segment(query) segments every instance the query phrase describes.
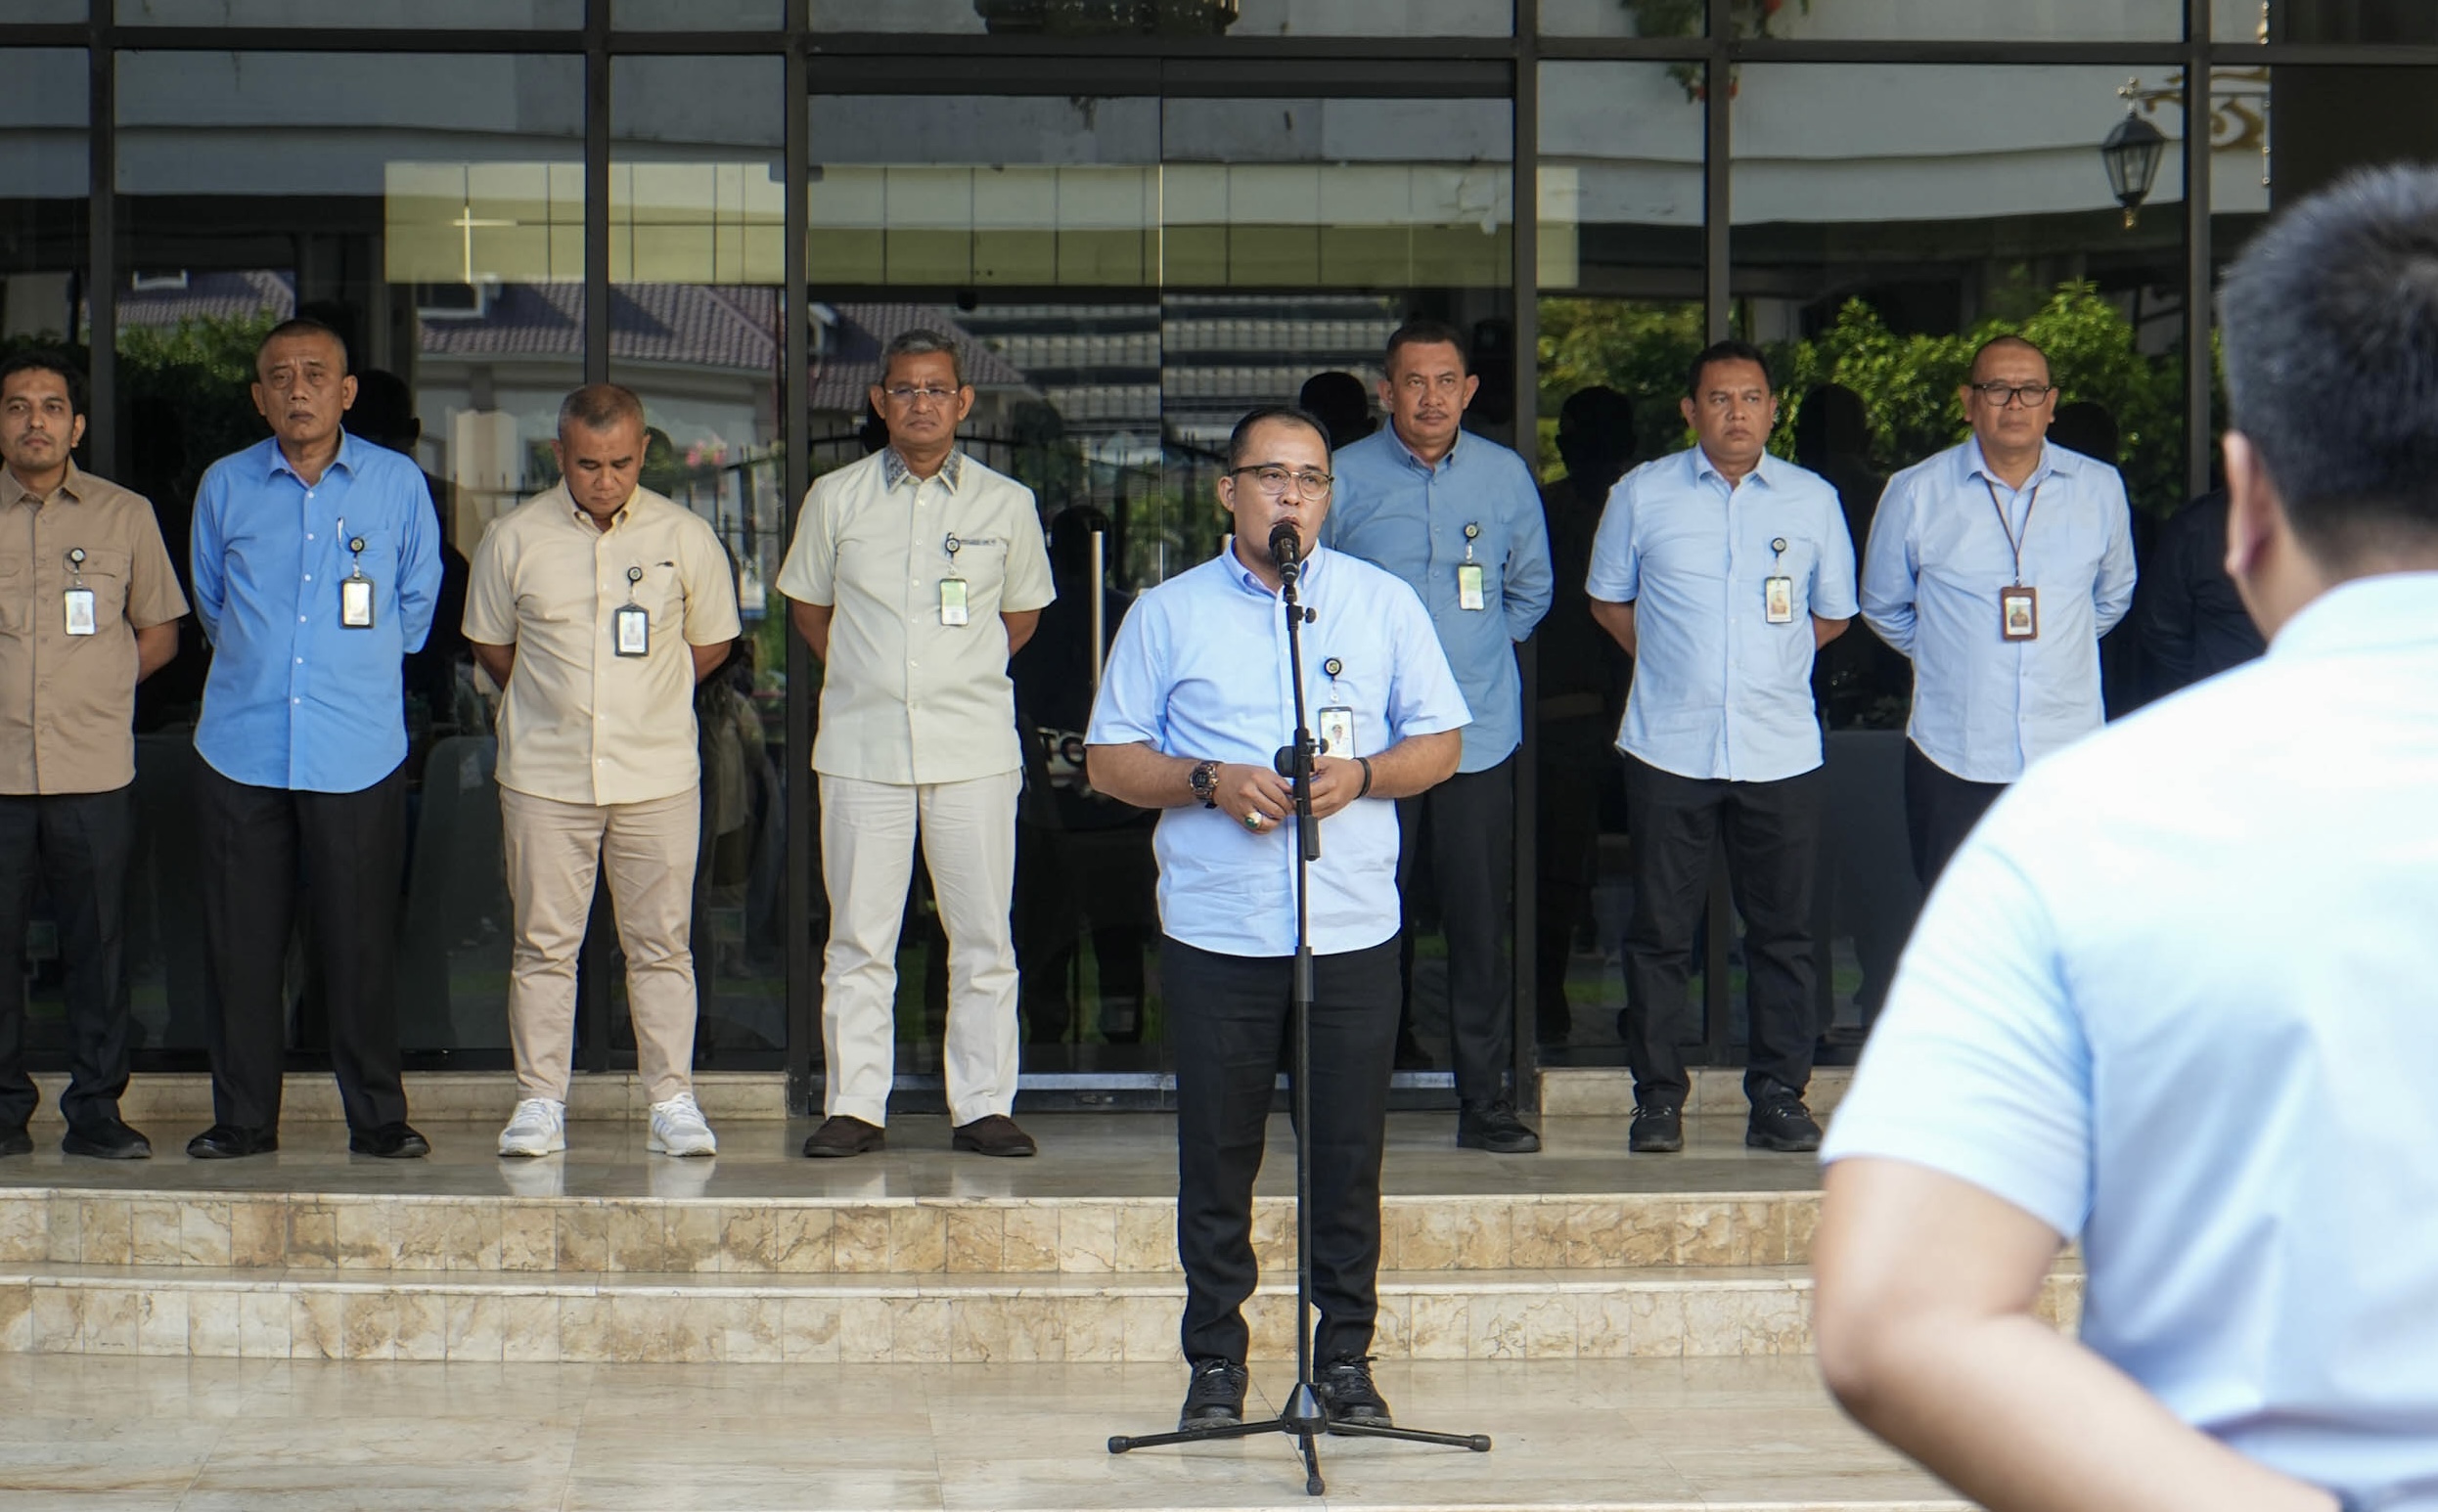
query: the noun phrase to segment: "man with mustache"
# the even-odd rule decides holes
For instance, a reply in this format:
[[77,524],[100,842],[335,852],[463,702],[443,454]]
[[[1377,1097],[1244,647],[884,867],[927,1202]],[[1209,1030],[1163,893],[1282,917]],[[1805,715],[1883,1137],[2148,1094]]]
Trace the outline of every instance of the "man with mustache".
[[1218,496],[1236,523],[1230,550],[1139,597],[1112,646],[1087,735],[1087,774],[1095,790],[1161,814],[1154,837],[1162,932],[1160,972],[1177,1073],[1179,1254],[1189,1286],[1181,1342],[1192,1372],[1180,1429],[1213,1428],[1242,1422],[1248,1332],[1242,1309],[1257,1285],[1250,1207],[1288,1014],[1296,931],[1294,797],[1273,759],[1294,733],[1280,564],[1269,544],[1275,531],[1292,530],[1300,553],[1301,664],[1312,725],[1334,748],[1316,761],[1309,797],[1324,844],[1308,874],[1313,991],[1309,1021],[1313,1229],[1316,1389],[1332,1421],[1385,1424],[1390,1413],[1369,1374],[1379,1247],[1379,1177],[1398,1001],[1395,801],[1423,792],[1455,771],[1467,712],[1424,608],[1407,586],[1370,564],[1320,546],[1333,483],[1325,422],[1303,410],[1257,409],[1235,426]]
[[117,1159],[148,1158],[149,1140],[119,1119],[118,1100],[128,1081],[130,1030],[124,984],[122,923],[133,834],[134,744],[131,726],[135,686],[177,654],[177,621],[188,609],[148,501],[77,467],[70,455],[86,426],[83,376],[65,355],[28,351],[0,367],[0,1156],[31,1152],[26,1126],[39,1094],[23,1071],[26,917],[37,878],[49,891],[65,965],[71,1074],[60,1107],[68,1127],[61,1147],[69,1154]]
[[1824,746],[1811,687],[1814,654],[1843,632],[1855,611],[1854,556],[1837,493],[1825,478],[1766,453],[1779,411],[1762,352],[1729,339],[1695,357],[1681,409],[1698,445],[1627,473],[1612,489],[1596,538],[1588,587],[1593,614],[1636,662],[1617,747],[1625,754],[1635,899],[1625,940],[1625,1039],[1638,1097],[1628,1147],[1643,1154],[1682,1150],[1682,1109],[1691,1086],[1680,1045],[1696,1037],[1687,994],[1693,944],[1704,906],[1714,841],[1724,838],[1731,888],[1743,920],[1749,1016],[1747,1145],[1779,1151],[1817,1150],[1822,1133],[1803,1102],[1816,1038],[1812,903],[1822,822]]
[[1530,636],[1552,602],[1553,572],[1537,483],[1520,456],[1486,437],[1462,432],[1461,421],[1479,388],[1461,333],[1438,322],[1416,320],[1401,327],[1387,342],[1380,395],[1390,424],[1338,452],[1332,463],[1340,478],[1326,540],[1332,548],[1372,562],[1403,579],[1422,598],[1475,721],[1465,730],[1458,773],[1445,782],[1398,805],[1405,993],[1403,1040],[1410,1041],[1417,867],[1426,863],[1446,941],[1451,1052],[1460,1109],[1456,1142],[1499,1154],[1539,1150],[1538,1134],[1517,1116],[1512,1086],[1512,1028],[1505,940],[1511,916],[1515,752],[1521,738],[1521,682],[1513,646]]

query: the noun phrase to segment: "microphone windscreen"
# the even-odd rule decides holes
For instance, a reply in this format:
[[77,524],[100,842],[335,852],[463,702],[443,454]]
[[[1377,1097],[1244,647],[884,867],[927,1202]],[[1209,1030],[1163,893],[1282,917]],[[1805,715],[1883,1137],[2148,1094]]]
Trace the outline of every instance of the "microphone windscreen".
[[1295,527],[1291,521],[1281,521],[1271,532],[1268,545],[1273,561],[1281,565],[1292,564],[1300,557],[1300,541]]

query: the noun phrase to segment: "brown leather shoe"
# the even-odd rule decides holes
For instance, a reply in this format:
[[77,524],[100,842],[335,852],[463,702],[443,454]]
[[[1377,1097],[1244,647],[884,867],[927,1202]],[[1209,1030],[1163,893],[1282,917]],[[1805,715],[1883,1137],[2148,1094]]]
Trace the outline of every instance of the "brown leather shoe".
[[885,1149],[884,1130],[847,1114],[829,1117],[805,1141],[801,1152],[808,1158],[843,1158]]
[[1037,1143],[1012,1118],[1002,1115],[989,1115],[955,1128],[952,1143],[954,1149],[1001,1157],[1028,1157],[1037,1154]]

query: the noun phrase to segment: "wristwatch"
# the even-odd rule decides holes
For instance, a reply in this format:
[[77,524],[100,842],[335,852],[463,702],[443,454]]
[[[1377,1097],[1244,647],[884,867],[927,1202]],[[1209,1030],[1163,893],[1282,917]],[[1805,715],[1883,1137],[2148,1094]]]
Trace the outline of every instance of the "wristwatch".
[[1215,796],[1220,763],[1214,760],[1206,760],[1198,763],[1192,770],[1189,779],[1191,790],[1202,803],[1205,808],[1217,807]]

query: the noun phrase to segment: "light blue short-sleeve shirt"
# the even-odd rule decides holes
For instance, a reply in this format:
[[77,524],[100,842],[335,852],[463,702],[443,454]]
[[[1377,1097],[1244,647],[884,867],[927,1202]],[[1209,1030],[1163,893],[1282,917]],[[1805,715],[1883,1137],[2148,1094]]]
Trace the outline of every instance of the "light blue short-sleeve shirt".
[[[1295,728],[1283,600],[1228,552],[1138,597],[1111,646],[1086,736],[1088,745],[1149,744],[1163,754],[1269,767]],[[1462,729],[1469,714],[1426,612],[1411,587],[1365,561],[1319,547],[1308,559],[1298,591],[1312,617],[1300,634],[1308,708],[1348,708],[1358,756],[1374,756],[1412,736]],[[1154,835],[1158,906],[1165,934],[1200,949],[1241,956],[1283,956],[1294,953],[1294,824],[1248,831],[1224,812],[1196,804],[1162,811]],[[1338,954],[1378,945],[1398,931],[1398,823],[1393,800],[1367,796],[1321,823],[1323,853],[1309,871],[1311,942],[1316,955]]]
[[[1634,603],[1637,648],[1627,707],[1617,739],[1618,749],[1663,771],[1692,778],[1757,781],[1789,778],[1821,766],[1824,748],[1810,683],[1816,646],[1812,618],[1843,620],[1856,613],[1854,554],[1837,495],[1825,478],[1769,455],[1733,489],[1697,446],[1633,469],[1612,488],[1597,532],[1587,589],[1593,600]],[[1788,578],[1786,618],[1770,623],[1769,579]]]
[[2438,1047],[2438,572],[2379,576],[2337,587],[2287,623],[2266,658],[2208,681],[2036,764],[1966,842],[1933,893],[1822,1154],[1825,1162],[1871,1155],[1926,1166],[1982,1187],[2082,1243],[2089,1277],[2080,1337],[2186,1419],[2251,1458],[2381,1510],[2438,1508],[2438,1106],[2427,1085]]

